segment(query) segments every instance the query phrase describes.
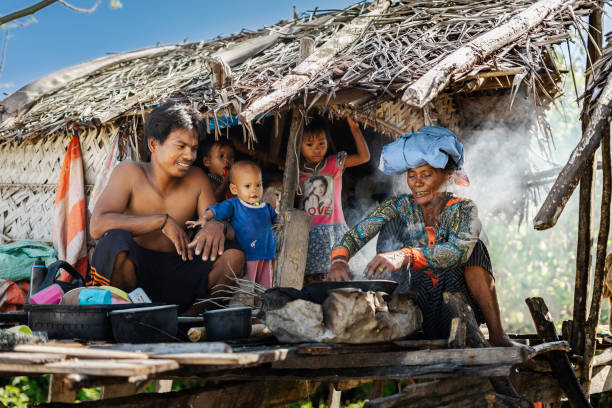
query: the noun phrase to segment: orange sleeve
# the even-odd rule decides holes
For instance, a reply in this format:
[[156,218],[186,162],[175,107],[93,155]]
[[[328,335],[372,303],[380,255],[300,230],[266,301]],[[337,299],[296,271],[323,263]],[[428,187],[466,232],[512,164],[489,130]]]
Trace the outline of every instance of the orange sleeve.
[[336,257],[341,256],[346,258],[347,260],[350,259],[349,253],[347,249],[343,248],[337,248],[333,250],[332,249],[331,258],[332,259],[334,259]]
[[421,269],[427,265],[427,260],[424,255],[419,249],[413,248],[404,248],[400,250],[410,256],[410,267],[413,269]]

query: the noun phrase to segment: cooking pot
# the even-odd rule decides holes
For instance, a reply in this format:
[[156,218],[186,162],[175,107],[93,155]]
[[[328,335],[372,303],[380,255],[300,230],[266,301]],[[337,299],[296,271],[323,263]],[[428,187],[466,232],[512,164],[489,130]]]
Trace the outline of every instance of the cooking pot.
[[343,288],[357,288],[363,291],[383,292],[390,294],[394,291],[398,284],[397,282],[389,280],[356,280],[354,281],[316,281],[308,284],[302,289],[302,293],[309,297],[313,302],[321,304],[328,297],[328,291]]
[[111,321],[113,335],[116,341],[122,343],[149,343],[175,341],[181,341],[177,338],[178,326],[178,321],[177,317],[178,305],[164,305],[160,306],[145,307],[116,310],[109,313]]
[[252,309],[249,307],[233,307],[231,308],[221,309],[204,312],[203,316],[206,329],[206,337],[208,341],[217,341],[234,340],[249,337],[251,332],[251,317]]

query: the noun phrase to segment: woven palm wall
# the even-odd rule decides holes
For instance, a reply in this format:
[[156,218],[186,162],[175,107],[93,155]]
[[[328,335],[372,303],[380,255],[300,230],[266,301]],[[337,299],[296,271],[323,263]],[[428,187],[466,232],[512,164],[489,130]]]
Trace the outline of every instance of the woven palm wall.
[[[60,135],[52,138],[42,138],[35,142],[25,143],[13,142],[0,146],[0,224],[0,238],[5,241],[9,240],[30,239],[51,242],[53,206],[59,174],[70,137]],[[80,138],[84,166],[86,193],[90,193],[98,172],[108,151],[114,132],[113,128],[93,129],[82,131]]]

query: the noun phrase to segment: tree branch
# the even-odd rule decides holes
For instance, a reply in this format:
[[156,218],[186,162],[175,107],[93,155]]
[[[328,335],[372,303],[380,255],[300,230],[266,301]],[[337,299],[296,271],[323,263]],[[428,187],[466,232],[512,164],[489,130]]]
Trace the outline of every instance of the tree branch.
[[38,11],[54,3],[59,0],[43,0],[29,7],[17,11],[4,16],[0,17],[0,25],[6,24],[8,22],[33,14]]
[[70,9],[77,12],[82,13],[90,14],[94,12],[100,4],[102,0],[97,0],[96,2],[91,8],[87,9],[77,7],[71,4],[64,0],[58,0],[61,4]]

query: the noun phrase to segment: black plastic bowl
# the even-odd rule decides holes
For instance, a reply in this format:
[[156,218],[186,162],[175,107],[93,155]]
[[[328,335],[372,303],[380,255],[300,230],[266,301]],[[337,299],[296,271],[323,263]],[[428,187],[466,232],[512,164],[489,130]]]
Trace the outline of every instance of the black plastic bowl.
[[117,310],[156,306],[160,304],[123,304],[101,305],[71,305],[49,304],[25,304],[24,309],[28,316],[28,326],[34,331],[46,331],[50,339],[79,339],[91,341],[113,341],[113,334],[109,313]]
[[206,337],[208,341],[216,341],[235,340],[249,337],[251,332],[251,317],[252,309],[249,307],[234,307],[232,308],[222,309],[204,312],[203,316],[206,329]]
[[109,313],[112,327],[113,335],[116,341],[122,343],[147,343],[177,341],[178,322],[177,315],[178,305],[164,305],[162,306],[157,306],[117,310]]

